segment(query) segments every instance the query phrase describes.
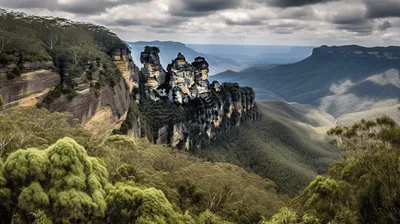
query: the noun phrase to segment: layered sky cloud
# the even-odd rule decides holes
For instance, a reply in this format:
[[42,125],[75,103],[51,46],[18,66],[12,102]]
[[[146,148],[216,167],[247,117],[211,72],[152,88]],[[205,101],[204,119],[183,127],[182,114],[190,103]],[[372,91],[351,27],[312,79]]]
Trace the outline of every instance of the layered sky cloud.
[[143,40],[170,40],[191,43],[244,44],[291,45],[309,45],[316,46],[324,44],[331,45],[356,44],[372,46],[377,45],[400,45],[400,0],[234,0],[70,0],[0,0],[0,8],[24,12],[35,15],[57,16],[84,22],[90,22],[106,26],[126,40],[132,41]]

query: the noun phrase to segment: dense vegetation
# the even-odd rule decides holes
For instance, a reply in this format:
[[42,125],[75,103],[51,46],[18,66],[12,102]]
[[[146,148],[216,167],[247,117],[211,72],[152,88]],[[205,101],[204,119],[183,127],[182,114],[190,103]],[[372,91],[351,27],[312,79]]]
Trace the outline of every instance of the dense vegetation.
[[384,117],[373,121],[364,120],[349,127],[337,127],[330,130],[328,134],[337,136],[336,142],[342,149],[343,158],[330,166],[327,176],[319,176],[306,187],[291,203],[291,208],[284,208],[267,223],[349,223],[398,223],[400,219],[400,162],[400,128],[391,118]]
[[337,144],[342,150],[343,158],[331,165],[327,175],[317,177],[290,202],[284,197],[278,195],[274,183],[229,163],[210,163],[182,152],[151,144],[145,139],[132,139],[126,136],[109,134],[110,127],[104,124],[98,125],[96,134],[92,134],[81,126],[68,124],[71,115],[60,113],[51,113],[43,109],[29,108],[13,108],[0,112],[0,147],[1,151],[0,168],[0,220],[5,223],[75,223],[79,222],[110,223],[156,223],[270,223],[274,224],[307,223],[395,223],[400,219],[399,202],[400,184],[399,167],[400,129],[392,119],[386,117],[371,121],[364,120],[349,127],[335,127],[327,133],[336,137],[332,143]]
[[18,223],[74,223],[81,222],[120,223],[222,223],[257,223],[265,217],[270,217],[283,206],[286,199],[277,195],[274,183],[233,165],[224,163],[208,163],[187,154],[157,145],[153,145],[144,139],[131,139],[126,136],[109,134],[110,128],[104,124],[98,125],[96,134],[92,134],[79,125],[69,125],[70,115],[61,113],[50,113],[44,109],[28,108],[13,108],[0,112],[0,145],[1,149],[0,178],[0,216],[2,221]]
[[329,164],[339,158],[339,154],[335,148],[322,138],[320,134],[316,132],[312,126],[299,124],[300,116],[293,119],[283,116],[285,109],[279,107],[279,103],[258,101],[257,104],[258,112],[260,116],[256,122],[245,122],[238,128],[226,133],[205,149],[198,152],[197,155],[205,158],[210,161],[232,163],[273,181],[278,185],[280,192],[294,196],[319,174],[325,173]]
[[82,23],[75,23],[66,19],[47,17],[41,17],[31,16],[21,13],[4,11],[0,11],[0,67],[5,69],[5,73],[8,79],[13,79],[18,77],[21,73],[29,71],[37,67],[50,66],[42,63],[52,61],[55,67],[61,76],[64,85],[60,85],[57,89],[51,92],[44,103],[50,103],[53,99],[58,97],[62,94],[67,94],[72,98],[75,93],[74,88],[80,83],[88,83],[98,75],[99,79],[97,83],[92,83],[91,89],[96,92],[102,85],[108,84],[113,86],[118,83],[121,76],[120,72],[112,62],[111,56],[116,49],[125,49],[129,51],[128,46],[114,34],[104,27]]

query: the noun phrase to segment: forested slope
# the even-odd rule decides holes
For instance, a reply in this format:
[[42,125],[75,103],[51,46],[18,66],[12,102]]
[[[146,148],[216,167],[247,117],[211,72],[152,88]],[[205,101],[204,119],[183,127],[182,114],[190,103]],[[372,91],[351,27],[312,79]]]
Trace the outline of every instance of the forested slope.
[[339,153],[333,146],[329,144],[325,134],[326,130],[333,126],[330,116],[315,109],[302,105],[292,105],[282,102],[257,101],[257,109],[260,115],[256,122],[248,123],[244,124],[240,129],[236,129],[229,132],[222,137],[223,141],[217,141],[212,144],[205,150],[198,152],[199,156],[204,157],[212,161],[219,161],[233,163],[274,181],[282,192],[288,193],[294,195],[311,181],[318,174],[323,174],[330,163],[339,158]]
[[27,107],[9,109],[0,112],[0,151],[0,220],[4,223],[36,223],[41,221],[45,223],[75,223],[79,222],[114,223],[117,219],[119,223],[197,223],[201,224],[212,223],[229,223],[222,220],[237,223],[258,223],[264,217],[270,217],[285,205],[286,198],[277,194],[276,185],[272,182],[237,166],[225,163],[209,163],[182,152],[158,145],[154,145],[143,139],[134,140],[126,136],[110,135],[108,124],[96,124],[96,134],[92,134],[80,125],[71,125],[67,122],[72,116],[61,113],[50,113],[46,110]]

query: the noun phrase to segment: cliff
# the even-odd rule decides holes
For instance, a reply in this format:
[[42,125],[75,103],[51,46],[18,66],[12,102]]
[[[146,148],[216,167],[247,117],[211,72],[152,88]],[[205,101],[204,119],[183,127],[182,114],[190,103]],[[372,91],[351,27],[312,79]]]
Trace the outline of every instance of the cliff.
[[159,56],[160,50],[156,47],[146,46],[141,55],[141,62],[143,66],[140,72],[135,73],[133,79],[138,81],[138,87],[133,89],[135,102],[132,103],[126,120],[118,132],[134,137],[146,137],[155,144],[165,144],[183,149],[197,150],[233,127],[238,127],[244,120],[255,120],[257,116],[254,102],[255,94],[252,88],[240,86],[234,83],[227,83],[221,84],[216,81],[209,83],[209,65],[205,58],[198,57],[190,64],[180,52],[168,66],[166,70],[162,67]]
[[[181,52],[164,70],[159,56],[160,50],[156,47],[146,46],[139,59],[143,65],[140,69],[134,64],[129,46],[106,28],[91,24],[75,23],[68,20],[48,17],[44,18],[4,11],[0,18],[6,22],[22,28],[17,30],[0,26],[1,37],[9,43],[0,53],[0,107],[5,108],[16,106],[36,106],[54,112],[69,112],[73,118],[70,122],[79,123],[94,131],[97,122],[105,121],[115,125],[116,132],[123,133],[135,138],[145,137],[157,144],[167,144],[177,148],[197,149],[233,127],[239,126],[243,120],[255,120],[257,115],[254,104],[255,95],[253,89],[229,83],[209,82],[209,64],[204,57],[197,57],[190,64]],[[22,30],[32,27],[32,34],[26,35]]]
[[[124,120],[128,112],[131,91],[139,85],[133,76],[138,69],[134,64],[131,56],[129,46],[106,28],[91,24],[79,23],[59,18],[31,16],[21,13],[2,11],[0,17],[3,22],[0,26],[0,35],[5,44],[0,53],[0,97],[2,109],[17,106],[36,106],[50,110],[48,111],[68,112],[81,123],[90,126],[97,121],[108,121],[113,124]],[[21,29],[14,29],[10,26],[2,26],[2,24],[12,24]],[[30,30],[28,34],[23,30]]]
[[371,48],[354,45],[344,46],[335,46],[329,47],[325,45],[314,49],[313,52],[312,57],[321,58],[331,57],[336,58],[354,58],[375,59],[398,60],[400,60],[400,47],[390,46],[392,47],[371,47]]
[[[73,94],[65,93],[61,89],[63,85],[69,85],[61,80],[62,76],[57,71],[52,62],[41,63],[37,62],[35,67],[28,69],[24,68],[18,77],[10,79],[4,74],[0,76],[0,93],[5,103],[4,108],[16,106],[38,106],[43,107],[51,111],[64,112],[69,112],[82,123],[89,122],[92,117],[96,117],[97,112],[102,113],[102,109],[109,107],[112,113],[105,113],[108,115],[102,119],[111,123],[115,123],[125,116],[128,110],[130,95],[130,91],[136,85],[132,78],[132,74],[134,65],[128,54],[125,54],[123,58],[114,57],[114,62],[122,73],[117,82],[114,86],[106,85],[95,87],[99,80],[99,75],[93,75],[92,80],[85,80],[81,78],[74,78],[74,83],[72,87],[68,86]],[[7,69],[3,67],[3,72]]]

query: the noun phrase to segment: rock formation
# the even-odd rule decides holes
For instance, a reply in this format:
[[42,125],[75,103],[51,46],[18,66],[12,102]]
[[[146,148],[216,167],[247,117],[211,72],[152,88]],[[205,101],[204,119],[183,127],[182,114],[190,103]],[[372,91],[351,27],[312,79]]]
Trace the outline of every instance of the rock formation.
[[202,145],[207,143],[229,129],[240,125],[243,120],[256,120],[257,114],[254,104],[255,96],[253,89],[246,87],[242,87],[234,83],[227,83],[221,84],[216,81],[209,83],[209,65],[204,57],[197,57],[191,65],[181,53],[169,64],[166,72],[160,63],[159,48],[146,46],[141,55],[141,62],[143,66],[140,74],[136,74],[140,86],[133,90],[136,99],[140,98],[140,102],[137,102],[131,106],[128,116],[120,131],[133,137],[138,136],[145,136],[155,144],[167,144],[175,147],[189,149],[200,149]]
[[57,58],[46,62],[28,62],[18,65],[18,74],[14,75],[17,64],[0,65],[0,95],[4,104],[1,108],[6,108],[14,106],[38,106],[53,111],[71,113],[74,119],[83,124],[89,129],[94,130],[96,122],[105,121],[116,125],[116,132],[128,135],[135,138],[146,137],[155,144],[166,144],[182,149],[195,150],[201,147],[233,127],[239,126],[242,121],[256,119],[257,113],[254,107],[255,92],[250,88],[231,83],[220,84],[216,81],[209,82],[209,65],[204,57],[198,57],[190,64],[180,52],[165,70],[160,63],[159,48],[147,46],[141,54],[141,62],[144,68],[140,69],[133,62],[129,49],[125,47],[112,47],[113,51],[107,54],[108,58],[95,57],[80,62],[79,66],[64,67]]
[[155,47],[146,47],[144,52],[141,53],[141,63],[145,65],[142,69],[143,79],[146,82],[143,82],[141,87],[142,91],[140,92],[144,93],[145,97],[156,101],[160,99],[164,94],[163,90],[159,87],[165,82],[166,74],[160,62],[159,54],[159,49]]
[[[124,120],[129,107],[131,90],[138,86],[138,79],[136,79],[138,73],[137,68],[134,64],[128,49],[116,49],[112,57],[114,63],[121,73],[114,86],[107,84],[99,85],[101,72],[108,73],[100,62],[88,62],[86,66],[86,70],[82,76],[75,77],[68,81],[66,81],[68,74],[61,74],[59,69],[55,67],[52,61],[46,62],[27,62],[22,65],[20,74],[16,77],[7,77],[6,73],[10,72],[16,65],[10,64],[0,67],[0,95],[6,104],[2,108],[7,108],[15,106],[38,106],[43,107],[51,111],[64,112],[68,112],[82,123],[90,122],[92,117],[97,121],[101,117],[106,121],[113,123]],[[94,72],[90,72],[91,63],[95,64],[99,69]],[[110,110],[112,113],[104,113],[104,109]],[[64,93],[65,89],[69,89],[69,93]]]

